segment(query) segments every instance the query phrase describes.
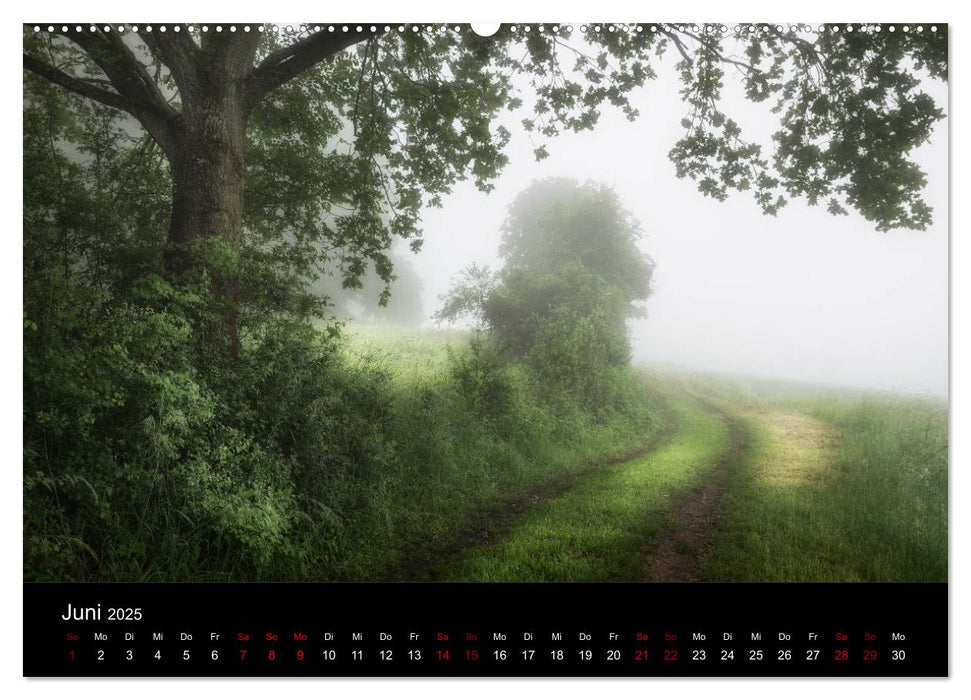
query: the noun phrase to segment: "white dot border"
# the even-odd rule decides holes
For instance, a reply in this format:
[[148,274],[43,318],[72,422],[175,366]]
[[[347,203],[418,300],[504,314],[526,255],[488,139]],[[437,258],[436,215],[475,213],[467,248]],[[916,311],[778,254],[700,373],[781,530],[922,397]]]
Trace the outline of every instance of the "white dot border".
[[[192,34],[249,32],[253,31],[287,35],[326,31],[330,33],[390,33],[394,31],[430,34],[437,33],[472,31],[467,25],[441,24],[436,25],[420,24],[377,25],[373,24],[244,24],[203,24],[181,25],[164,24],[74,25],[43,25],[26,23],[36,33],[64,34],[102,31],[106,33],[144,33],[173,31],[177,33],[185,30]],[[730,33],[741,35],[800,33],[837,34],[842,33],[887,34],[904,33],[941,33],[938,25],[910,24],[845,24],[837,23],[812,26],[807,24],[738,24],[731,26],[723,24],[638,24],[595,23],[579,25],[579,32],[597,35],[618,33],[633,34],[655,34],[672,30],[725,35]],[[546,24],[510,24],[500,28],[516,35],[525,35],[533,31],[557,34],[574,32],[574,25]]]

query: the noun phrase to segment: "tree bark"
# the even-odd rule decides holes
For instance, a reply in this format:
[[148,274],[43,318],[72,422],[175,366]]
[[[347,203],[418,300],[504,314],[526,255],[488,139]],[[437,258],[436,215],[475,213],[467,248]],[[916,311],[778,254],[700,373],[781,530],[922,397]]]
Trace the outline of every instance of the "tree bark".
[[166,259],[167,270],[173,281],[196,283],[208,278],[215,317],[203,331],[204,340],[235,357],[240,349],[237,323],[239,296],[239,258],[241,249],[243,201],[245,175],[244,164],[246,117],[236,86],[214,84],[184,108],[178,144],[170,158],[173,187],[173,199]]

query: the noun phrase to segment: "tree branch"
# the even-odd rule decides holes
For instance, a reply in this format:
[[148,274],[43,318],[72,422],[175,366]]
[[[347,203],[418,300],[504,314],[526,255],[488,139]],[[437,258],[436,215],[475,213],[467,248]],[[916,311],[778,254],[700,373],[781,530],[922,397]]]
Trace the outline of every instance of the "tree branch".
[[723,53],[719,51],[716,43],[711,39],[702,37],[686,30],[681,30],[682,34],[691,38],[715,56],[719,62],[736,66],[750,73],[761,73],[762,71],[753,65],[727,57]]
[[182,25],[179,32],[171,31],[164,34],[159,32],[145,33],[139,35],[159,63],[164,64],[169,70],[181,94],[191,93],[197,86],[198,77],[196,71],[196,61],[200,51],[190,34],[187,26]]
[[161,117],[174,118],[178,116],[177,112],[168,104],[143,63],[139,61],[117,32],[99,32],[93,33],[69,33],[64,35],[79,46],[99,67],[111,81],[117,91],[138,105],[140,111],[155,110]]
[[24,68],[44,78],[57,85],[77,94],[101,103],[134,114],[135,104],[118,93],[111,92],[86,81],[70,75],[24,52],[23,56]]
[[689,64],[693,64],[693,59],[688,54],[685,47],[677,35],[661,27],[660,32],[671,39],[684,60]]
[[28,54],[24,54],[24,67],[60,86],[82,96],[129,113],[138,120],[167,153],[171,153],[176,141],[175,131],[180,115],[165,99],[146,67],[135,55],[118,34],[99,31],[95,33],[69,33],[64,35],[78,46],[105,74],[116,92],[104,89],[91,82],[69,74]]
[[374,36],[370,33],[352,31],[344,32],[331,32],[318,31],[270,54],[256,67],[250,73],[245,80],[246,100],[248,108],[254,107],[266,93],[284,84],[293,78],[329,57],[355,44]]

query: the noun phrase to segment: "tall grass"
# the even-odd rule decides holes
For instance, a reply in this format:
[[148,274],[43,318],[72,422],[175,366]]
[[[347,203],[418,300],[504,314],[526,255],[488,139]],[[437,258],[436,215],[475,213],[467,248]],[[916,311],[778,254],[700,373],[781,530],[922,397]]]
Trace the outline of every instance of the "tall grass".
[[[414,569],[414,563],[433,559],[436,552],[449,547],[452,533],[482,506],[501,498],[514,498],[540,483],[599,459],[648,443],[660,430],[664,422],[659,395],[650,382],[628,370],[612,376],[612,405],[589,407],[536,382],[523,366],[505,364],[481,371],[484,360],[469,359],[468,339],[464,334],[427,332],[409,333],[360,326],[349,333],[346,351],[349,363],[386,374],[390,409],[384,435],[393,448],[390,459],[364,481],[336,483],[335,490],[363,489],[366,497],[356,501],[347,494],[337,496],[337,500],[356,504],[345,511],[342,541],[327,577],[346,580],[423,579],[432,572]],[[470,395],[469,382],[462,380],[470,362],[487,377],[475,376],[479,383],[493,381],[502,385],[498,406]]]
[[946,581],[947,577],[947,509],[948,430],[946,406],[918,400],[866,399],[854,405],[843,402],[819,402],[814,413],[837,426],[841,432],[841,441],[835,456],[836,465],[843,471],[840,510],[847,513],[847,529],[858,537],[857,549],[870,553],[869,564],[861,568],[862,577],[880,580]]
[[947,408],[930,401],[873,396],[853,399],[820,398],[791,400],[777,398],[759,403],[732,403],[733,408],[747,417],[756,439],[744,468],[736,474],[725,497],[725,517],[716,536],[716,548],[705,569],[708,580],[753,581],[947,581]]

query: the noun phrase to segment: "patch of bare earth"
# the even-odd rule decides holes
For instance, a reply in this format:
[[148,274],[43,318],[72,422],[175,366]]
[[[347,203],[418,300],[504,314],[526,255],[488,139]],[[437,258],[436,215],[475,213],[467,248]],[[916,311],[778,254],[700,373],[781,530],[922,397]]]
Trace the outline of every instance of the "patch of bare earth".
[[749,437],[742,424],[725,411],[701,399],[702,406],[725,422],[730,432],[730,447],[721,457],[703,486],[675,505],[670,512],[668,519],[658,536],[656,548],[647,555],[644,570],[644,580],[651,582],[695,582],[701,580],[701,563],[712,549],[711,536],[719,515],[719,504],[729,475],[739,462],[748,448]]

